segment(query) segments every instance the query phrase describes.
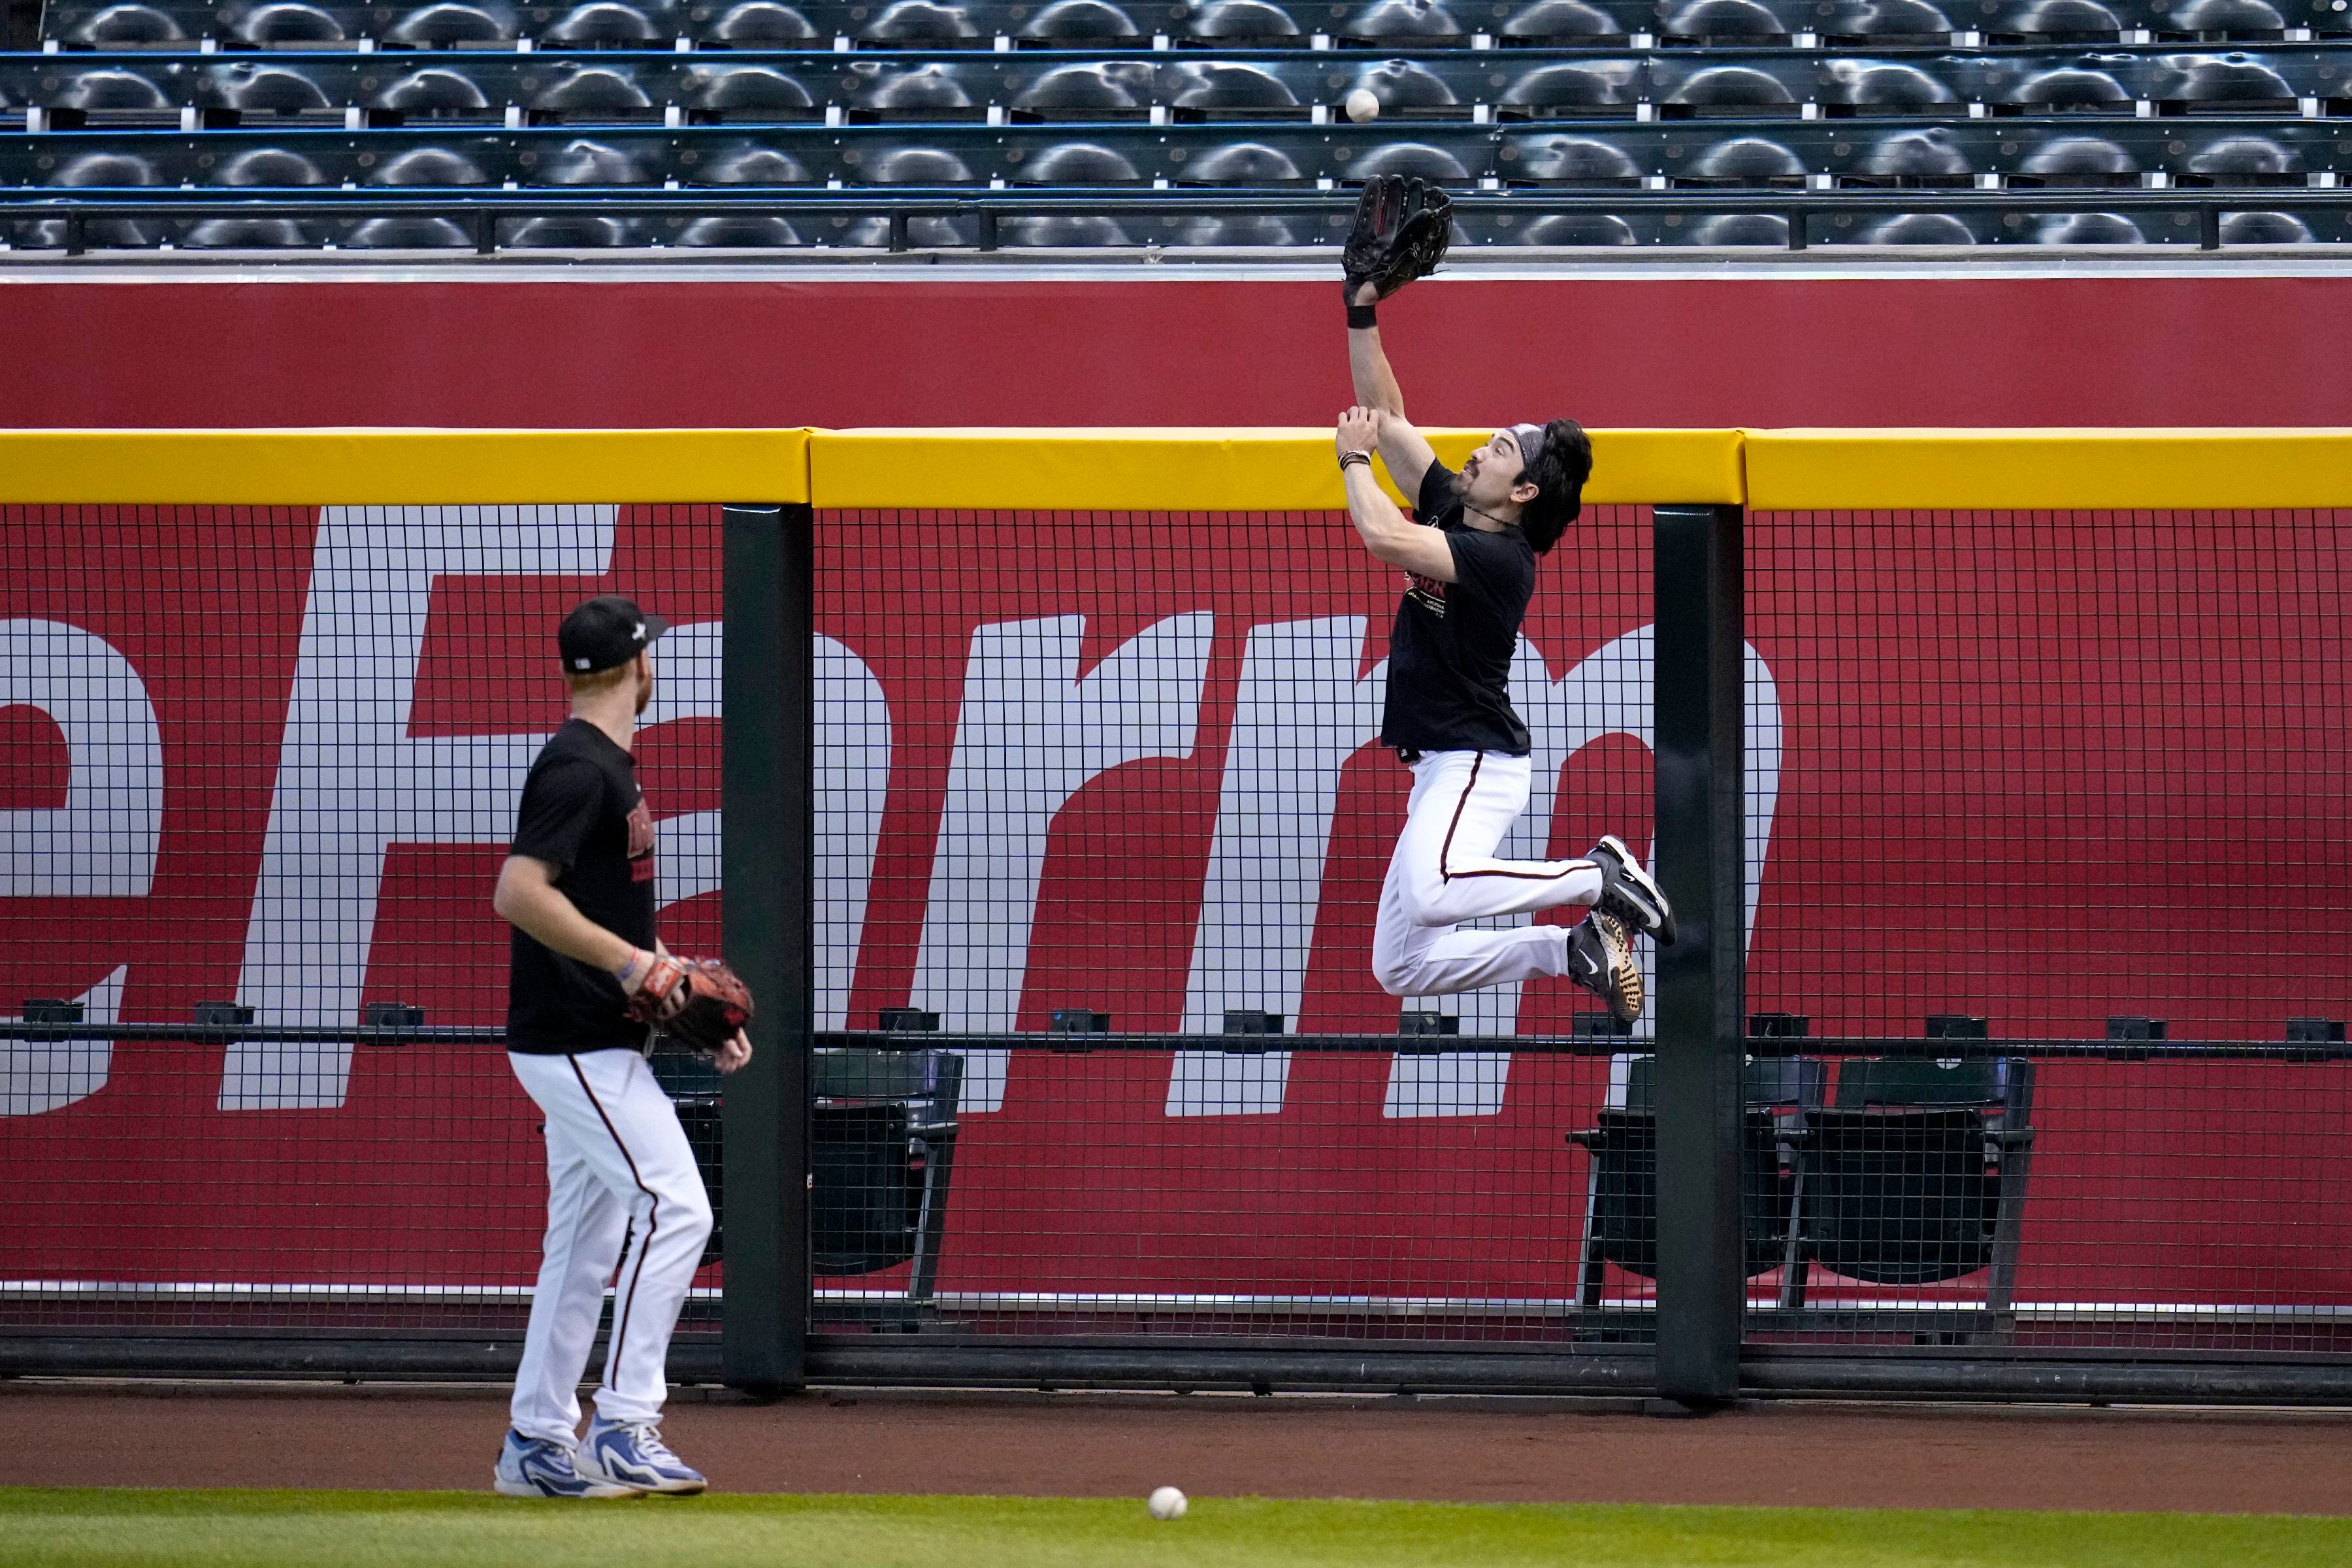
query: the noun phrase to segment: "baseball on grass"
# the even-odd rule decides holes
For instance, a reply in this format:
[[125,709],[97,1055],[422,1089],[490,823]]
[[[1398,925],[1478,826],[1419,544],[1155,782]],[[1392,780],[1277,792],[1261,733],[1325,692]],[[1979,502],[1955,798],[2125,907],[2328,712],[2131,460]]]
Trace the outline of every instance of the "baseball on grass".
[[1160,1521],[1172,1521],[1183,1517],[1188,1505],[1185,1494],[1177,1488],[1171,1486],[1160,1486],[1153,1490],[1149,1497],[1147,1506],[1152,1518]]
[[1358,88],[1349,93],[1344,102],[1344,110],[1350,121],[1357,123],[1368,122],[1377,118],[1381,110],[1381,103],[1376,95],[1368,89]]

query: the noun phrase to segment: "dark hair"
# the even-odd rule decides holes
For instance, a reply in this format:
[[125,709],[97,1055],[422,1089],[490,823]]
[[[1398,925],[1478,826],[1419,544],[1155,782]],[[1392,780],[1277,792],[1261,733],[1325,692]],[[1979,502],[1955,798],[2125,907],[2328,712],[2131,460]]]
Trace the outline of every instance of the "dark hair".
[[1568,419],[1555,419],[1546,423],[1538,460],[1526,467],[1519,482],[1536,484],[1540,493],[1522,508],[1520,527],[1538,554],[1549,552],[1581,511],[1581,490],[1590,475],[1592,462],[1590,439],[1580,423]]

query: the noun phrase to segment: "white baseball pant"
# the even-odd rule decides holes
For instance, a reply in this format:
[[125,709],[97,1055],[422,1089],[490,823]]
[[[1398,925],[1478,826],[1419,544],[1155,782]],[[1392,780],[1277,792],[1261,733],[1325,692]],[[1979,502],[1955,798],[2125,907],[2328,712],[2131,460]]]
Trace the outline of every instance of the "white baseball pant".
[[713,1224],[711,1208],[684,1129],[642,1054],[609,1047],[569,1057],[509,1054],[514,1072],[544,1115],[550,1187],[548,1229],[511,1407],[513,1428],[527,1437],[574,1443],[580,1416],[577,1391],[591,1354],[608,1280],[614,1286],[614,1314],[604,1380],[594,1397],[598,1415],[614,1421],[656,1421],[667,1394],[666,1363],[670,1338]]
[[1531,759],[1482,752],[1425,752],[1414,765],[1407,824],[1396,846],[1382,889],[1373,945],[1373,973],[1385,990],[1397,996],[1432,996],[1567,973],[1567,927],[1538,925],[1465,931],[1451,929],[1463,921],[1596,902],[1601,890],[1601,871],[1590,860],[1522,862],[1493,859],[1493,852],[1528,803]]

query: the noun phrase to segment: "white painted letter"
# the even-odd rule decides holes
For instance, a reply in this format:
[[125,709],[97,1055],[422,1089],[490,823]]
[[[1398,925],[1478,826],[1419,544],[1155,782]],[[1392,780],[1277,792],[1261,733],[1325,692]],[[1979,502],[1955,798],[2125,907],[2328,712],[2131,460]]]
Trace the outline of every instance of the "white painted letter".
[[[1216,1033],[1228,1005],[1277,1013],[1296,1026],[1322,895],[1323,873],[1343,770],[1351,756],[1378,735],[1386,663],[1358,680],[1366,618],[1339,616],[1255,626],[1248,637],[1187,990],[1183,1029]],[[1165,1110],[1170,1116],[1279,1112],[1284,1102],[1290,1052],[1238,1054],[1202,1051],[1176,1055]]]
[[[950,1031],[1010,1031],[1016,1022],[1048,837],[1054,816],[1088,781],[1111,769],[1145,757],[1189,757],[1193,747],[1213,625],[1210,613],[1193,613],[1161,620],[1114,652],[1083,680],[1078,674],[1085,617],[1071,616],[981,626],[972,637],[911,1001],[940,1011]],[[1004,1052],[973,1052],[964,1076],[964,1110],[992,1111],[1003,1104]]]
[[[601,576],[612,548],[616,510],[610,507],[323,508],[260,872],[248,926],[239,996],[268,1025],[355,1025],[370,952],[385,852],[394,842],[503,844],[510,837],[520,789],[545,734],[410,738],[409,720],[434,582],[445,574]],[[226,1054],[218,1104],[222,1110],[336,1107],[344,1100],[352,1047],[233,1044]],[[553,681],[552,658],[499,678]]]
[[0,811],[0,897],[144,897],[152,889],[163,812],[163,752],[159,724],[145,686],[130,661],[103,639],[76,626],[43,619],[0,620],[0,707],[28,705],[40,710],[57,725],[68,748],[68,770],[64,804],[57,808]]

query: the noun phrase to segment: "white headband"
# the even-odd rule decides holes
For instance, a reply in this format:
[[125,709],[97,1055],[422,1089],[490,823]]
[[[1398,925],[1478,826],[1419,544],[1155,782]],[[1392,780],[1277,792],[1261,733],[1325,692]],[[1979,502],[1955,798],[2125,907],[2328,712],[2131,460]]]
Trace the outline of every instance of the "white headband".
[[1523,466],[1530,469],[1538,459],[1543,448],[1545,433],[1542,426],[1521,423],[1508,427],[1509,433],[1513,435],[1522,455]]

